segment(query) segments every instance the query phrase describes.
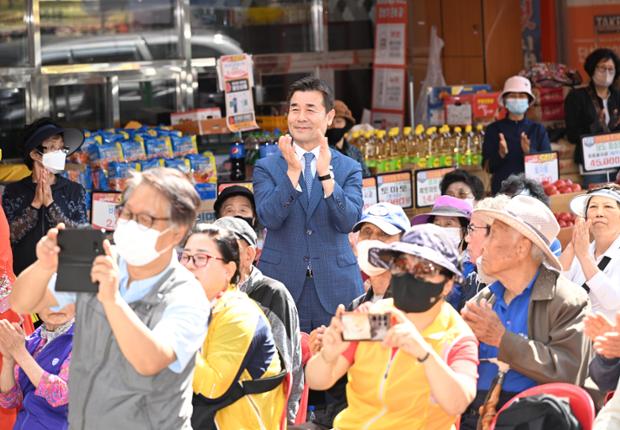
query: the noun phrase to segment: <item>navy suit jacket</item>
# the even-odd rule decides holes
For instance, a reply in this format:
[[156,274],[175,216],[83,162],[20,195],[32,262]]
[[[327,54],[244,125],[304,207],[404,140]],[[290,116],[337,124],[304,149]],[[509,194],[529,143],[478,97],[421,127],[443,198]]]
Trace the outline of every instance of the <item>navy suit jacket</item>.
[[363,292],[360,270],[348,240],[348,234],[356,222],[360,219],[363,205],[361,168],[359,163],[331,149],[331,162],[335,179],[334,192],[326,199],[317,173],[314,178],[309,200],[303,175],[299,181],[302,191],[297,191],[292,185],[287,173],[287,164],[281,154],[260,159],[254,167],[253,184],[257,211],[260,222],[267,228],[267,235],[258,265],[263,274],[281,281],[287,287],[298,306],[305,280],[308,264],[312,267],[314,281],[320,301],[326,311],[333,314],[339,304],[348,304]]

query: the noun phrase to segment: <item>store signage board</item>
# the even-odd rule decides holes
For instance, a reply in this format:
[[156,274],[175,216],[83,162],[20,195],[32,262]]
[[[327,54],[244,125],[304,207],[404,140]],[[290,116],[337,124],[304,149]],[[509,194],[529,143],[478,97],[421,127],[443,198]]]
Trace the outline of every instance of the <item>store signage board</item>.
[[593,135],[582,137],[581,141],[582,145],[584,162],[583,166],[585,171],[592,171],[617,168],[620,167],[620,133],[609,133],[605,134]]
[[525,177],[541,183],[544,181],[551,182],[556,182],[559,178],[559,160],[558,153],[554,151],[549,152],[530,154],[525,155],[524,160],[524,169]]
[[400,206],[405,209],[413,207],[413,194],[412,175],[411,170],[391,173],[381,174],[376,176],[377,180],[377,186],[378,202],[388,202]]
[[228,128],[233,132],[239,132],[258,128],[256,121],[252,91],[254,85],[253,76],[253,62],[251,56],[247,54],[238,54],[234,55],[228,55],[220,57],[217,62],[218,81],[220,84],[220,89],[225,92],[226,118]]
[[108,231],[114,231],[116,224],[116,208],[121,202],[122,194],[117,192],[93,192],[92,196],[91,217],[91,223],[94,229],[104,229]]
[[377,181],[377,177],[368,177],[363,179],[362,183],[363,205],[363,210],[365,210],[369,207],[379,202],[378,198]]
[[415,204],[417,208],[430,207],[434,204],[436,199],[441,195],[440,185],[441,181],[446,174],[455,170],[454,166],[453,167],[426,169],[415,171]]

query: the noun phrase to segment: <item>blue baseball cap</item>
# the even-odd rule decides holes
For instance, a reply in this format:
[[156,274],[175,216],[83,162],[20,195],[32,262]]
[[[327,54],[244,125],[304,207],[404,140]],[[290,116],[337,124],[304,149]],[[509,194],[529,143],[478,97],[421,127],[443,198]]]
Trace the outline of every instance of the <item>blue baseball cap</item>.
[[403,233],[409,229],[411,225],[407,216],[403,209],[399,206],[387,202],[385,203],[378,203],[369,207],[363,212],[362,217],[353,227],[352,231],[355,232],[360,230],[363,223],[370,223],[376,226],[388,235],[394,235]]

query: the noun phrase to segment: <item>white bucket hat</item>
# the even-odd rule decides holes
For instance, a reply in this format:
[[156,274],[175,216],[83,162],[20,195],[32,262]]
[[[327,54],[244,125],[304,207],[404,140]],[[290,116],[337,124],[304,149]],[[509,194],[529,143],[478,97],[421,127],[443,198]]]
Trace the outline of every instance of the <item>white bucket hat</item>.
[[550,249],[550,245],[556,238],[560,230],[560,227],[552,211],[543,203],[535,198],[528,196],[517,195],[511,199],[509,203],[501,210],[493,209],[474,209],[474,213],[478,214],[487,219],[487,223],[490,224],[495,220],[501,221],[519,232],[539,248],[543,251],[546,263],[557,270],[562,270],[560,262]]
[[530,105],[534,103],[535,97],[533,94],[530,81],[526,78],[521,76],[512,76],[505,81],[504,87],[502,92],[499,97],[498,101],[501,106],[504,106],[504,96],[509,93],[526,93],[530,98]]
[[608,198],[614,200],[620,204],[620,188],[612,186],[607,186],[605,187],[597,188],[577,196],[572,199],[569,206],[572,212],[578,216],[584,218],[586,217],[587,207],[591,198],[595,196]]

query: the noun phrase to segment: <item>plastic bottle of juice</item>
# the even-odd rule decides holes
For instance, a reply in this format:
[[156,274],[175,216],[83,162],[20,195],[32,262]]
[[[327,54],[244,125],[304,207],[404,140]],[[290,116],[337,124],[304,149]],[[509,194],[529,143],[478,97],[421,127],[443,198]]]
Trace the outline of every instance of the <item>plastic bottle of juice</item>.
[[372,175],[376,174],[377,158],[377,146],[375,137],[374,132],[371,130],[364,133],[364,159],[365,163],[368,167]]
[[388,151],[387,165],[386,167],[387,171],[397,171],[402,169],[402,161],[400,155],[400,151],[399,136],[400,132],[399,128],[395,127],[388,130],[388,138],[386,142],[387,147]]
[[426,162],[423,168],[430,168],[435,167],[435,160],[437,160],[437,165],[439,161],[434,152],[435,148],[434,147],[434,142],[436,138],[436,134],[437,128],[435,127],[431,127],[426,130],[425,147],[425,158]]
[[400,151],[402,156],[402,165],[403,169],[411,169],[414,163],[413,162],[414,152],[413,150],[414,146],[414,142],[411,127],[403,127],[403,134],[401,140],[401,147]]
[[460,155],[462,152],[462,131],[461,127],[456,126],[453,130],[451,143],[453,155],[452,159],[452,163],[449,165],[453,165],[458,168],[460,166],[460,162],[461,158]]
[[420,162],[424,157],[424,150],[425,146],[424,141],[424,128],[421,124],[416,127],[414,131],[413,146],[412,153],[413,151],[412,166],[414,168],[420,168]]
[[480,166],[482,162],[482,146],[484,139],[484,127],[481,123],[476,126],[476,132],[474,136],[473,142],[472,155],[472,164],[476,166]]
[[471,125],[467,125],[465,128],[465,140],[464,151],[461,157],[461,165],[468,166],[472,166],[472,157],[473,135],[474,137],[473,129]]
[[385,136],[387,135],[385,130],[375,130],[375,136],[377,143],[377,162],[376,169],[377,173],[383,173],[387,172],[388,162],[389,146],[386,142]]

